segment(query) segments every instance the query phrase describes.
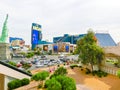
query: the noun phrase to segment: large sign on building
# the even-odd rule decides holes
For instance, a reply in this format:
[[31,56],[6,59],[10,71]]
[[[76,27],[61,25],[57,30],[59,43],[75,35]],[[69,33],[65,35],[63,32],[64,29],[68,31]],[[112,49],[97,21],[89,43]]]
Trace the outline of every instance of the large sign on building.
[[41,42],[42,36],[41,29],[41,25],[34,23],[32,23],[32,30],[31,43],[34,44],[38,44],[39,39]]
[[12,47],[17,47],[15,46],[19,47],[23,47],[25,45],[25,41],[21,38],[13,37],[9,37],[9,41]]
[[41,25],[34,23],[32,23],[32,30],[42,31],[41,30]]

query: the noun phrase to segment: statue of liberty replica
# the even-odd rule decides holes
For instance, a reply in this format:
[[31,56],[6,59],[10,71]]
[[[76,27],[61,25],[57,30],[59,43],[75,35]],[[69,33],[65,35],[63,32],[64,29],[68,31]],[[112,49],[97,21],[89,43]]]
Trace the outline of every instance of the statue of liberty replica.
[[3,25],[1,37],[0,35],[0,60],[7,60],[11,58],[10,54],[9,43],[7,41],[9,37],[8,36],[8,30],[7,25],[8,15],[7,13],[6,18]]

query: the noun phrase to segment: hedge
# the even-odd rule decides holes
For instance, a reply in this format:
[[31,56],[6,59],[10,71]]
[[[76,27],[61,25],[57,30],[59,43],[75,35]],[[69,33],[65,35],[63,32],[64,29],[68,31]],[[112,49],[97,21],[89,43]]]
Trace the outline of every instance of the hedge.
[[26,85],[30,83],[30,80],[26,78],[24,78],[21,80],[17,79],[13,80],[12,81],[8,83],[8,90],[12,90],[19,87]]
[[49,72],[45,71],[43,71],[38,73],[34,75],[33,75],[31,79],[37,81],[41,80],[45,80],[49,75]]

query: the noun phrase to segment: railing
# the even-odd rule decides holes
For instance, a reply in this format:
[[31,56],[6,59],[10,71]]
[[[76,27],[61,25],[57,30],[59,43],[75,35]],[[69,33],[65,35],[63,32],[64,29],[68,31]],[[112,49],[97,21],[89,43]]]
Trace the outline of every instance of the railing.
[[113,75],[117,75],[117,71],[120,70],[120,68],[109,67],[107,66],[102,66],[102,68],[101,69],[106,72]]

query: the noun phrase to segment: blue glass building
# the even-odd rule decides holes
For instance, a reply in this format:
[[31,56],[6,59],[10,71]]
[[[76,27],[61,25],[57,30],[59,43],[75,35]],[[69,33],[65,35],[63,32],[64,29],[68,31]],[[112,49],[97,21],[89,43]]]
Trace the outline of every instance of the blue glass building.
[[31,37],[32,50],[33,49],[38,45],[49,44],[51,44],[51,42],[43,41],[42,38],[42,26],[38,24],[34,23],[32,23]]
[[[115,42],[110,35],[111,34],[105,33],[96,33],[95,36],[96,37],[98,41],[100,46],[102,47],[111,46],[116,46],[116,43]],[[86,35],[86,34],[73,35],[65,34],[63,35],[65,36],[55,37],[53,39],[53,43],[64,42],[69,42],[71,44],[76,44],[78,39],[79,39]]]

